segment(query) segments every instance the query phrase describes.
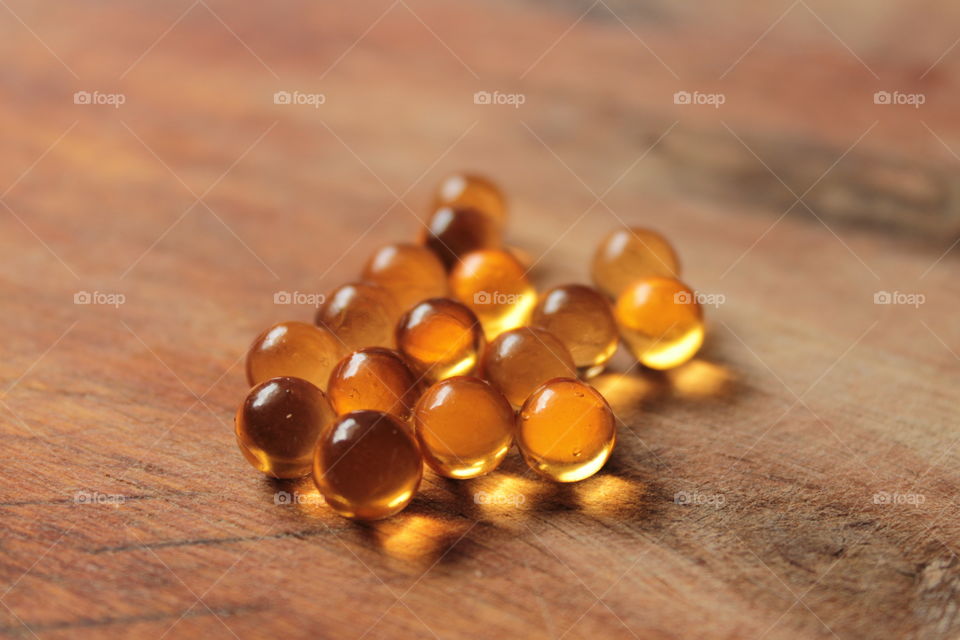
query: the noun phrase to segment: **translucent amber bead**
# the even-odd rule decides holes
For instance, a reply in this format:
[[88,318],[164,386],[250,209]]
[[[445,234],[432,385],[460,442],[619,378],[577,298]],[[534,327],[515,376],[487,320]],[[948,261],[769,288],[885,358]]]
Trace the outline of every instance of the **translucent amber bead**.
[[397,324],[396,341],[399,350],[407,359],[416,373],[429,383],[457,375],[463,375],[472,372],[478,363],[480,351],[484,343],[483,334],[479,321],[470,309],[455,300],[443,298],[436,298],[421,302],[405,314]]
[[278,377],[258,384],[249,393],[235,416],[235,433],[239,447],[245,458],[260,471],[276,478],[297,478],[310,474],[314,447],[322,431],[333,423],[335,415],[324,393],[309,381],[293,377]]
[[616,351],[619,338],[612,306],[606,297],[591,287],[576,284],[557,286],[541,296],[532,316],[531,324],[548,331],[560,340],[569,350],[575,365],[584,377],[592,377],[600,372]]
[[523,327],[502,333],[485,351],[482,368],[484,376],[515,406],[520,406],[535,388],[550,379],[560,377],[576,377],[575,366],[569,352],[562,342],[547,331],[532,327]]
[[392,350],[379,347],[370,347],[353,352],[342,360],[331,373],[327,394],[334,409],[340,415],[358,410],[375,410],[390,413],[402,419],[408,418],[417,399],[419,387],[416,377],[399,354]]
[[401,243],[388,245],[381,248],[370,258],[363,271],[363,279],[379,285],[389,290],[403,312],[424,299],[446,296],[448,291],[447,275],[443,265],[435,253],[428,248],[418,245]]
[[447,477],[463,479],[475,477],[491,471],[499,465],[512,444],[514,425],[514,411],[502,394],[486,381],[470,376],[458,376],[441,381],[428,389],[417,403],[413,416],[416,434],[426,461],[437,473]]
[[480,249],[500,247],[501,241],[499,225],[492,217],[478,210],[464,207],[442,207],[435,211],[428,221],[422,237],[423,243],[437,254],[448,270],[465,254]]
[[603,396],[589,385],[572,379],[554,379],[537,388],[524,404],[518,415],[517,440],[518,446],[529,467],[546,477],[559,482],[572,482],[582,480],[596,473],[607,462],[615,443],[615,425],[613,413]]
[[376,411],[356,411],[340,417],[330,429],[326,429],[317,443],[313,464],[313,477],[317,487],[329,506],[342,516],[364,520],[374,520],[388,517],[402,510],[414,496],[422,477],[423,461],[420,450],[412,429],[405,423],[390,414]]
[[394,344],[394,328],[400,311],[395,299],[386,289],[378,285],[365,283],[350,283],[339,287],[332,292],[318,311],[316,317],[316,324],[327,329],[339,338],[347,351],[353,351],[364,347],[377,346],[392,348]]
[[346,352],[339,340],[327,330],[302,322],[290,321],[279,323],[265,331],[256,338],[249,349],[246,358],[246,373],[248,382],[251,386],[272,378],[283,376],[291,376],[308,380],[321,389],[325,389],[331,371]]
[[506,222],[506,208],[504,196],[498,187],[486,178],[474,174],[458,173],[449,176],[442,181],[438,187],[434,202],[434,210],[445,206],[456,207],[467,207],[475,209],[489,215],[501,225]]
[[599,289],[612,298],[616,299],[626,287],[643,278],[657,276],[676,278],[680,273],[680,266],[675,252],[665,238],[656,232],[640,228],[623,228],[610,233],[599,246],[593,258],[592,267],[593,280]]
[[657,277],[636,282],[622,293],[616,302],[615,315],[624,341],[640,362],[650,368],[663,370],[677,366],[689,360],[701,346],[704,336],[704,326],[701,308],[693,291],[677,280]]
[[455,265],[450,275],[450,288],[456,298],[471,308],[480,321],[487,339],[491,340],[504,331],[522,326],[526,323],[536,302],[536,292],[527,277],[524,268],[514,256],[506,251],[495,249],[475,251],[464,255],[459,263]]

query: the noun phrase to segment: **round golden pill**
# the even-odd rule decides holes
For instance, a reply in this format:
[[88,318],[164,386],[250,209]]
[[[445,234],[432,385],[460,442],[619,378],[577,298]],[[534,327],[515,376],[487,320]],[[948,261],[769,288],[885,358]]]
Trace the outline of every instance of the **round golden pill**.
[[702,311],[693,291],[675,279],[654,277],[636,282],[622,293],[616,302],[615,315],[624,341],[636,358],[645,366],[662,370],[675,367],[687,361],[699,350],[704,338],[704,325]]
[[450,275],[450,288],[456,298],[469,307],[476,315],[482,326],[487,340],[492,340],[502,332],[522,326],[526,323],[537,299],[536,291],[526,275],[525,270],[516,258],[509,252],[497,249],[473,251],[461,257],[461,261],[455,265]]
[[275,377],[290,376],[307,380],[321,389],[325,389],[331,371],[346,352],[340,341],[327,330],[303,322],[289,321],[276,324],[259,335],[253,342],[246,356],[246,371],[247,381],[251,386]]
[[437,254],[448,270],[458,262],[461,256],[475,250],[500,247],[501,237],[498,223],[490,216],[478,210],[465,207],[441,207],[431,215],[422,234],[422,243]]
[[455,300],[444,298],[436,298],[421,302],[404,314],[396,327],[396,342],[399,350],[411,365],[415,372],[429,384],[452,376],[469,374],[476,368],[484,341],[482,330],[479,321],[470,309]]
[[363,270],[363,279],[381,286],[390,291],[403,312],[423,300],[447,295],[448,287],[446,271],[442,263],[434,252],[422,245],[399,243],[384,246],[373,254]]
[[278,377],[260,383],[251,390],[237,412],[235,419],[235,433],[239,448],[248,462],[263,473],[278,478],[298,478],[310,474],[314,447],[323,430],[333,423],[335,415],[324,393],[309,381],[293,377]]
[[341,417],[321,435],[316,447],[313,463],[313,480],[329,506],[342,516],[363,520],[376,520],[394,515],[407,506],[416,492],[422,477],[423,461],[419,446],[411,428],[405,423],[387,413],[366,410],[349,413]]
[[447,206],[452,207],[466,207],[478,210],[490,216],[500,224],[504,224],[506,220],[506,208],[505,199],[501,191],[493,182],[479,175],[466,173],[455,173],[445,178],[438,187],[434,201],[434,210]]
[[392,350],[380,347],[368,347],[349,354],[333,369],[327,389],[329,399],[337,414],[343,414],[358,410],[376,410],[392,414],[402,419],[408,419],[417,400],[419,388],[418,380],[399,354]]
[[394,347],[394,327],[400,313],[397,303],[389,291],[378,285],[367,283],[349,283],[336,288],[327,298],[316,314],[315,324],[328,330],[339,338],[347,352],[370,346],[378,346],[390,348]]
[[621,229],[611,232],[599,245],[592,262],[592,279],[599,289],[612,298],[616,299],[626,287],[643,278],[657,276],[676,278],[680,273],[680,265],[675,252],[667,240],[655,231],[635,227]]
[[538,387],[530,396],[519,411],[517,422],[517,444],[526,462],[533,470],[550,479],[561,482],[575,482],[591,476],[601,469],[608,459],[614,447],[616,431],[614,415],[603,396],[589,385],[573,379],[554,379]]
[[541,384],[555,377],[576,377],[576,369],[568,349],[554,336],[545,330],[533,327],[522,327],[502,333],[489,346],[485,351],[482,364],[483,375],[515,406],[521,406],[533,390]]
[[599,374],[617,350],[619,336],[612,306],[607,298],[596,290],[585,285],[571,284],[555,287],[542,295],[532,315],[531,325],[547,330],[561,341],[569,350],[575,364],[583,377],[589,378]]
[[472,376],[458,376],[441,381],[429,388],[418,401],[413,414],[413,424],[426,462],[439,474],[447,477],[461,479],[476,477],[495,469],[502,461],[513,441],[514,411],[502,394],[486,381]]

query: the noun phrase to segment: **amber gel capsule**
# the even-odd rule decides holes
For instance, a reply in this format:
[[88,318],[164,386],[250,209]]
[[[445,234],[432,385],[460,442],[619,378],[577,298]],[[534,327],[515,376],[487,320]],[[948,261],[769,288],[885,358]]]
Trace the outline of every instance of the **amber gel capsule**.
[[419,388],[417,378],[396,351],[379,347],[369,347],[351,353],[338,364],[331,374],[327,393],[334,410],[339,414],[365,409],[383,411],[404,419],[408,418],[417,399]]
[[450,288],[456,298],[471,308],[481,322],[487,340],[492,340],[502,332],[522,326],[526,323],[536,302],[536,292],[526,275],[524,268],[511,253],[497,249],[475,251],[464,255],[459,263],[455,265],[450,275]]
[[335,415],[324,393],[309,381],[293,377],[279,377],[260,383],[252,389],[235,416],[235,433],[239,447],[245,458],[259,471],[277,478],[297,478],[310,474],[314,447],[322,431],[333,423]]
[[487,214],[502,226],[506,220],[506,208],[505,199],[501,191],[493,182],[479,175],[466,173],[456,173],[445,178],[438,187],[434,202],[434,210],[445,206],[454,207],[469,207]]
[[687,361],[699,350],[704,338],[704,325],[702,311],[694,292],[681,282],[667,278],[649,278],[640,281],[627,288],[616,301],[615,314],[624,341],[639,361],[650,368],[663,370],[675,367]]
[[575,366],[568,350],[558,339],[548,332],[535,327],[523,327],[502,333],[485,351],[482,366],[483,375],[515,406],[520,406],[534,389],[545,381],[558,377],[576,377]]
[[426,461],[438,473],[446,477],[462,479],[475,477],[496,469],[512,445],[514,424],[514,411],[502,394],[486,381],[472,376],[458,376],[441,381],[429,388],[417,403],[413,416],[415,431]]
[[448,270],[459,260],[460,256],[475,250],[500,247],[501,237],[498,223],[490,216],[475,209],[464,207],[441,207],[431,215],[422,234],[423,244],[436,253]]
[[575,482],[591,476],[604,466],[612,451],[615,441],[615,425],[613,413],[603,396],[589,385],[573,379],[554,379],[538,387],[525,402],[518,415],[517,444],[528,465],[543,476],[559,482]]
[[675,252],[667,240],[659,234],[651,230],[633,227],[620,229],[612,232],[599,245],[592,262],[592,274],[594,282],[600,290],[612,298],[616,299],[625,288],[644,277],[658,276],[676,278],[680,273],[680,266]]
[[370,346],[380,346],[390,348],[394,347],[394,326],[400,314],[399,306],[389,291],[378,285],[366,283],[350,283],[337,288],[328,296],[316,315],[315,324],[325,328],[338,337],[342,342],[347,352]]
[[396,340],[399,350],[411,365],[416,373],[429,383],[457,375],[469,374],[476,368],[484,341],[482,330],[479,321],[470,309],[455,300],[438,298],[421,302],[403,315],[396,328]]
[[575,364],[583,377],[590,378],[599,373],[616,352],[619,336],[612,306],[606,297],[591,287],[575,284],[557,286],[541,296],[532,316],[531,325],[547,330],[559,339],[569,350]]
[[415,494],[422,477],[423,461],[419,446],[411,428],[393,415],[377,411],[357,411],[342,416],[322,434],[315,451],[313,473],[315,484],[329,505],[342,516],[364,520],[374,520],[391,516],[405,508]]
[[384,246],[374,253],[364,268],[363,279],[381,286],[389,290],[403,311],[426,299],[446,296],[448,288],[446,271],[443,264],[434,252],[427,248],[419,245],[399,243]]
[[321,389],[325,389],[331,371],[346,352],[339,340],[327,330],[302,322],[291,321],[278,323],[261,334],[254,340],[246,356],[246,373],[248,382],[251,386],[275,377],[290,376],[308,380]]

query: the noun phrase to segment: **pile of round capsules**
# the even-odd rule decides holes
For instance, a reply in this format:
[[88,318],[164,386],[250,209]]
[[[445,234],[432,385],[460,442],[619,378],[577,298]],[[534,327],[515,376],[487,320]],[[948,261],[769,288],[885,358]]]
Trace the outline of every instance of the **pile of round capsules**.
[[417,493],[425,464],[440,476],[470,479],[495,470],[515,443],[530,469],[555,482],[575,482],[595,474],[608,460],[616,440],[615,417],[603,395],[585,381],[603,371],[621,342],[644,367],[666,370],[688,361],[699,349],[704,335],[702,311],[692,290],[678,280],[680,263],[668,242],[654,231],[636,228],[617,229],[602,241],[591,263],[593,286],[566,283],[539,294],[528,277],[528,266],[501,242],[507,212],[501,191],[489,181],[476,175],[456,174],[441,182],[419,242],[384,245],[370,257],[358,279],[330,291],[312,323],[286,321],[269,328],[255,339],[246,357],[246,374],[252,388],[236,414],[236,437],[243,455],[258,470],[277,479],[311,476],[327,504],[342,516],[366,520],[385,518],[402,510]]

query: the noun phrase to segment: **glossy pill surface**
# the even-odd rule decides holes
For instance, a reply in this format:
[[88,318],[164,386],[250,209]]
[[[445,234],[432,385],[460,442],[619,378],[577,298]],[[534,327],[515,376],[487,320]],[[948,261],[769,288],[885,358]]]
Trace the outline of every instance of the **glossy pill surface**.
[[450,273],[450,288],[456,298],[472,309],[480,321],[487,340],[492,340],[504,331],[523,326],[528,320],[537,298],[536,292],[526,275],[524,267],[511,253],[496,248],[467,253]]
[[399,350],[411,365],[417,375],[429,383],[457,375],[470,374],[477,366],[484,340],[480,323],[471,310],[453,299],[437,298],[421,302],[403,315],[396,328],[396,341]]
[[309,381],[292,377],[278,377],[258,384],[251,390],[235,416],[235,433],[239,447],[244,456],[255,468],[268,475],[278,478],[298,478],[309,474],[312,467],[314,447],[323,430],[333,423],[335,415],[324,393]]
[[400,243],[383,246],[373,254],[363,270],[363,279],[382,286],[391,293],[403,312],[423,300],[447,295],[447,275],[443,264],[434,252],[421,245]]
[[555,287],[541,296],[531,318],[532,325],[549,331],[568,348],[576,366],[583,376],[588,378],[600,372],[616,351],[619,340],[618,331],[611,304],[605,296],[591,287],[575,284]]
[[541,384],[553,378],[576,376],[575,366],[568,350],[558,339],[548,332],[535,327],[523,327],[502,333],[485,351],[482,366],[483,375],[515,406],[521,406],[532,391]]
[[486,381],[472,376],[458,376],[441,381],[429,388],[420,399],[414,411],[413,420],[417,437],[426,462],[438,473],[446,477],[464,479],[485,474],[498,466],[508,451],[513,440],[514,411],[502,394]]
[[680,273],[680,265],[675,252],[667,240],[655,231],[635,227],[615,230],[606,237],[598,247],[592,262],[592,273],[593,281],[600,290],[615,300],[626,287],[643,278],[655,276],[677,278]]
[[313,470],[314,482],[329,506],[342,516],[364,520],[374,520],[388,517],[402,510],[414,496],[422,477],[423,462],[420,450],[412,429],[407,424],[388,414],[376,411],[357,411],[342,416],[322,434],[315,451]]
[[350,283],[338,287],[330,293],[316,315],[315,324],[328,330],[341,340],[346,351],[351,351],[370,346],[379,346],[391,348],[394,346],[394,326],[400,314],[399,306],[389,291],[378,285],[366,283]]
[[381,347],[368,347],[349,354],[333,369],[327,389],[329,399],[336,413],[341,415],[353,411],[366,409],[390,413],[402,419],[408,418],[417,399],[419,386],[416,377],[397,352]]
[[249,349],[246,358],[246,371],[247,381],[251,386],[275,377],[290,376],[308,380],[321,389],[325,389],[331,371],[346,352],[339,340],[327,330],[302,322],[291,321],[278,323],[265,331],[256,338]]
[[464,207],[441,207],[431,215],[422,234],[423,244],[436,253],[448,270],[458,262],[461,256],[475,250],[500,247],[501,237],[498,223],[490,216],[475,209]]
[[506,208],[505,199],[499,188],[488,179],[475,174],[463,173],[456,173],[447,177],[439,184],[434,201],[434,210],[447,206],[452,207],[469,207],[489,215],[501,225],[506,222]]
[[616,431],[613,413],[603,396],[589,385],[572,379],[554,379],[539,387],[525,402],[518,415],[517,444],[526,462],[531,468],[547,478],[561,482],[576,482],[595,474],[607,461],[614,447]]
[[668,369],[686,362],[699,350],[704,338],[704,327],[702,311],[693,291],[677,280],[666,278],[649,278],[640,281],[627,288],[616,301],[615,314],[624,341],[635,356],[642,364],[654,369]]

